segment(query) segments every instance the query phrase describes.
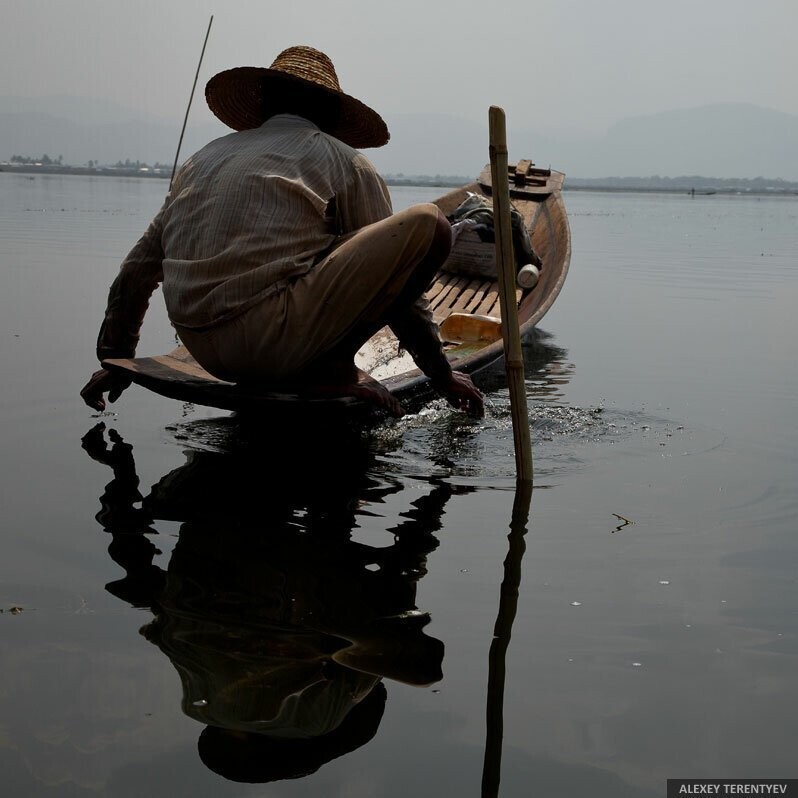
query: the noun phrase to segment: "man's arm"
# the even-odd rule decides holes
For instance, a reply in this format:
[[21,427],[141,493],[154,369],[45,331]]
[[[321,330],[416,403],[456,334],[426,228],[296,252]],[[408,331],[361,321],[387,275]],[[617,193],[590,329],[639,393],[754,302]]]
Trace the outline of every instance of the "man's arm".
[[[111,286],[105,315],[99,332],[96,351],[98,359],[131,357],[135,354],[140,329],[152,294],[157,286],[163,279],[162,263],[164,255],[161,241],[163,208],[159,213],[122,263],[119,273]],[[87,405],[99,411],[105,410],[104,393],[109,392],[109,401],[114,402],[130,383],[129,379],[119,377],[104,369],[95,372],[81,391],[81,396]]]
[[[386,184],[365,156],[359,154],[353,163],[353,175],[348,188],[337,197],[337,207],[341,232],[346,234],[386,218],[392,214],[391,200]],[[401,343],[412,356],[417,366],[432,379],[446,380],[452,371],[442,351],[437,326],[434,322],[428,301],[422,292],[417,300],[390,321],[390,327]]]
[[[474,417],[482,417],[484,413],[484,403],[482,395],[467,375],[461,372],[453,371],[444,351],[428,300],[423,292],[415,302],[396,313],[390,320],[390,327],[402,345],[411,355],[415,363],[430,379],[433,388],[454,407]],[[439,213],[439,225],[426,258],[435,269],[446,260],[451,246],[451,230],[445,218]]]
[[[474,416],[482,416],[484,412],[483,398],[467,375],[453,371],[444,353],[436,325],[426,295],[422,292],[416,300],[390,319],[390,327],[403,347],[408,351],[416,364],[430,379],[433,386],[452,405]],[[366,157],[359,154],[354,163],[354,176],[348,188],[337,199],[340,232],[347,233],[390,216],[392,208],[387,186]],[[451,245],[451,228],[442,215],[432,248],[427,257],[443,262],[448,255]]]
[[163,278],[162,264],[164,256],[161,239],[162,210],[151,223],[144,235],[138,241],[123,262],[117,276],[110,287],[107,307],[98,337],[97,346],[97,359],[133,357],[139,338],[139,332],[152,294]]

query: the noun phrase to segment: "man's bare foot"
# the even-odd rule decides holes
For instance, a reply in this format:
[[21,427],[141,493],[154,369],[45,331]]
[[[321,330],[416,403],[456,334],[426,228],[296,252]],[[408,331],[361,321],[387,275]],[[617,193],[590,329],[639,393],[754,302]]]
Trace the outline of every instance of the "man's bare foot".
[[402,417],[405,412],[400,402],[379,382],[366,372],[352,364],[346,366],[336,365],[316,372],[312,381],[308,381],[303,387],[308,393],[323,396],[351,396],[377,406],[396,418]]

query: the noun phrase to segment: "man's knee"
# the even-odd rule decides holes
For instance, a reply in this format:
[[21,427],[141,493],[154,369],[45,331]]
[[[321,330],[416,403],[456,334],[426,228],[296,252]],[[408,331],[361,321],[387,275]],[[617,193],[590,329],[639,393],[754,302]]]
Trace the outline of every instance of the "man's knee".
[[411,206],[399,214],[406,217],[412,223],[423,229],[434,230],[443,227],[448,231],[450,228],[449,222],[436,205],[429,203],[424,203]]
[[412,206],[403,212],[417,230],[419,235],[424,237],[427,242],[427,257],[432,257],[441,261],[447,257],[451,248],[451,227],[449,222],[437,206],[431,203],[425,203]]

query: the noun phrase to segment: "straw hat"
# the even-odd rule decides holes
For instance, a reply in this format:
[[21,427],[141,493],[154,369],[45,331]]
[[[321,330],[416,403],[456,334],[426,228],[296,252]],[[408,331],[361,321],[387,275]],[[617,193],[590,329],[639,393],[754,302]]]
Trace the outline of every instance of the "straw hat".
[[308,46],[295,46],[282,51],[269,68],[255,67],[238,67],[221,72],[210,79],[206,86],[206,100],[211,111],[225,124],[238,131],[258,127],[265,121],[264,98],[268,98],[269,86],[278,83],[314,88],[339,98],[340,110],[339,116],[321,129],[355,148],[379,147],[388,142],[389,134],[386,124],[378,113],[353,97],[342,92],[333,64],[324,53]]

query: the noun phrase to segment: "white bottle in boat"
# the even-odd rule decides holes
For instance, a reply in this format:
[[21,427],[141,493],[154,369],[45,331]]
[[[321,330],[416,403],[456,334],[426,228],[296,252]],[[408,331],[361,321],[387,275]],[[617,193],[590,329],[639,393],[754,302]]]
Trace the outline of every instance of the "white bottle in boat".
[[530,263],[523,266],[518,272],[516,278],[517,284],[519,287],[527,290],[532,288],[537,284],[540,274],[540,270],[533,264]]

